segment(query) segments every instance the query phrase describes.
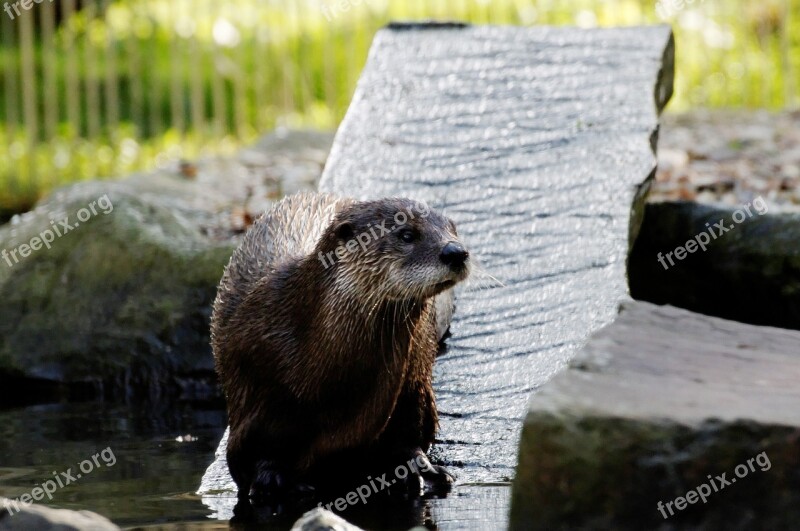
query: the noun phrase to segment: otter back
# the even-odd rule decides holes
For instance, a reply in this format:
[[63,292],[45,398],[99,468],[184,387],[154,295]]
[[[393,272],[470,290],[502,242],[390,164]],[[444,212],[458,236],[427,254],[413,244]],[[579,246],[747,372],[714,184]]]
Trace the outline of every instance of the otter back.
[[[214,304],[211,326],[212,344],[217,340],[220,333],[243,299],[252,289],[255,283],[287,260],[298,259],[311,253],[327,226],[341,209],[353,203],[352,199],[342,198],[334,195],[306,192],[287,197],[259,217],[246,234],[241,245],[234,251],[222,278]],[[214,348],[215,353],[220,350]]]

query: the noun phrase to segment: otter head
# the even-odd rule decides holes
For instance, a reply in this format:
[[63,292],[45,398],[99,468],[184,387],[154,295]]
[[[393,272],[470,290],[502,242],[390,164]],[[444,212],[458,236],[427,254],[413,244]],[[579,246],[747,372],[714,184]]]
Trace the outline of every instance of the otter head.
[[470,269],[469,253],[459,239],[454,223],[449,219],[429,209],[426,204],[406,199],[382,199],[377,201],[355,202],[339,212],[330,224],[318,245],[316,255],[330,259],[330,266],[336,268],[335,282],[365,296],[365,300],[375,301],[377,297],[394,301],[415,300],[422,301],[450,288],[467,277]]

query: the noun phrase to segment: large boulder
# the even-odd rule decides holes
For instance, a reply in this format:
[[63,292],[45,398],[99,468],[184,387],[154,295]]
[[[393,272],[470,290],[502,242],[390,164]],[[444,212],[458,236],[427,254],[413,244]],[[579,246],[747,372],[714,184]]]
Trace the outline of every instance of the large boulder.
[[[755,324],[798,329],[800,325],[800,213],[771,213],[766,202],[759,196],[734,208],[685,202],[660,202],[647,205],[642,230],[629,259],[630,291],[635,298],[659,304],[669,304],[702,313]],[[688,248],[693,252],[681,252],[679,260],[674,253],[677,248],[687,248],[687,242],[693,242]],[[703,249],[697,242],[704,242]]]
[[630,301],[623,304],[619,319],[593,336],[568,367],[533,397],[524,425],[512,500],[511,529],[792,529],[800,517],[800,453],[797,446],[800,435],[800,393],[796,384],[800,373],[800,332],[738,323],[665,306]]
[[247,224],[287,188],[311,187],[319,175],[327,152],[321,147],[326,134],[274,134],[232,159],[214,159],[116,181],[84,182],[61,189],[39,203],[35,209],[0,227],[0,342],[0,381],[8,391],[1,400],[10,401],[35,389],[40,400],[45,393],[78,392],[124,398],[173,394],[189,398],[208,398],[216,393],[208,328],[212,301],[225,264]]
[[[19,256],[36,239],[52,240],[49,248],[43,247],[16,263],[10,254],[4,257],[13,264],[0,264],[0,295],[5,303],[0,310],[0,369],[7,375],[66,383],[89,382],[97,386],[129,390],[178,384],[181,376],[213,369],[207,339],[206,326],[215,286],[233,244],[207,238],[192,211],[183,209],[174,202],[180,194],[168,195],[169,180],[151,179],[146,185],[140,180],[83,183],[56,193],[18,221],[0,229],[0,245],[9,250],[16,249]],[[77,215],[93,202],[104,206],[84,222],[77,221]],[[189,188],[192,184],[176,182],[174,188]],[[57,229],[68,231],[59,237],[53,232]]]

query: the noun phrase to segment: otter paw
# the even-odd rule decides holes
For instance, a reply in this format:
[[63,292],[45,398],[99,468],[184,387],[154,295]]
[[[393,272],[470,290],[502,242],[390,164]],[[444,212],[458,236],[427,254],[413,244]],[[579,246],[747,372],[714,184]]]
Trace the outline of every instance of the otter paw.
[[312,486],[294,481],[289,475],[279,470],[270,462],[261,462],[257,465],[255,478],[253,481],[249,493],[249,497],[252,503],[259,505],[263,505],[267,501],[288,496],[308,494],[315,490]]
[[251,485],[249,493],[249,498],[254,502],[259,504],[271,498],[284,494],[287,484],[287,480],[284,474],[277,470],[266,465],[260,465],[257,470],[256,476]]
[[421,477],[424,482],[426,487],[430,485],[430,489],[435,493],[449,492],[455,482],[455,477],[443,466],[432,464],[426,454],[420,448],[414,452],[414,461],[417,466],[416,473]]
[[426,482],[433,484],[436,486],[445,486],[449,489],[455,482],[455,478],[445,467],[438,465],[431,465],[431,468],[426,471],[422,471],[422,475]]

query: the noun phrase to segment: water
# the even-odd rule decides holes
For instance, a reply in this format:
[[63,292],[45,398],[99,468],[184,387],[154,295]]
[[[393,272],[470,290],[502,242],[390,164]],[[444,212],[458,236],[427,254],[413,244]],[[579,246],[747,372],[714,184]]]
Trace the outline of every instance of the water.
[[[203,409],[177,405],[162,411],[94,403],[40,405],[0,412],[0,496],[15,498],[52,477],[71,468],[74,477],[79,471],[79,463],[109,447],[117,462],[107,467],[101,458],[94,470],[54,493],[51,504],[64,508],[93,510],[111,519],[120,526],[199,520],[205,518],[210,512],[194,494],[203,470],[213,455],[217,440],[224,430],[225,414],[223,409]],[[180,443],[176,438],[187,435],[197,439]]]
[[[225,413],[221,405],[164,404],[160,407],[109,405],[102,402],[38,405],[0,411],[0,496],[16,498],[58,475],[66,483],[69,475],[75,480],[53,492],[52,498],[41,503],[69,509],[87,509],[106,516],[123,528],[172,531],[230,529],[229,521],[217,519],[220,504],[232,506],[233,499],[202,497],[196,494],[202,475],[211,462],[225,427]],[[510,487],[505,483],[495,485],[479,484],[458,486],[448,498],[411,501],[394,500],[380,505],[346,511],[343,516],[371,529],[407,529],[417,523],[440,529],[505,529]],[[289,529],[298,514],[289,514],[279,518],[264,516],[270,523],[235,528]],[[88,473],[81,474],[81,462]]]

